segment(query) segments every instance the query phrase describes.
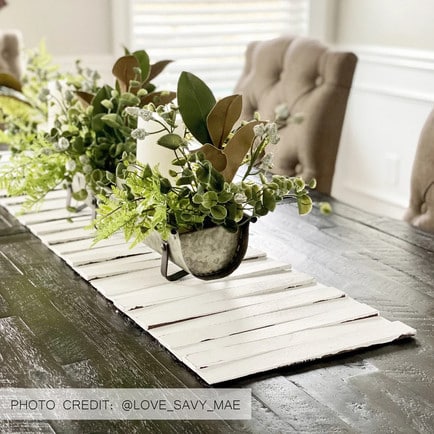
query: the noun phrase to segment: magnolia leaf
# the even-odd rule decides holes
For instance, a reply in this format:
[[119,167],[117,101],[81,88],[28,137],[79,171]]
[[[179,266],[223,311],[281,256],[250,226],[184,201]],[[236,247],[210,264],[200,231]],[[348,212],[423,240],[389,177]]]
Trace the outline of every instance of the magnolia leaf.
[[219,100],[210,112],[207,118],[207,127],[213,143],[217,148],[222,148],[223,143],[231,131],[235,123],[241,115],[242,105],[242,99],[241,95],[232,95]]
[[3,86],[8,88],[13,89],[19,92],[21,92],[22,88],[22,86],[20,82],[13,76],[9,74],[5,73],[0,73],[0,86]]
[[177,92],[178,103],[180,113],[187,128],[198,141],[203,144],[212,142],[207,127],[206,120],[211,110],[216,102],[214,95],[207,85],[203,81],[193,74],[185,71],[181,73],[178,81]]
[[222,173],[226,182],[231,182],[247,153],[252,145],[253,140],[255,136],[253,129],[255,125],[262,123],[259,121],[253,121],[242,126],[228,142],[223,152],[227,158],[227,165]]
[[212,145],[207,143],[197,150],[197,152],[201,152],[205,157],[210,162],[216,171],[221,172],[226,168],[227,164],[227,158],[225,154],[219,149]]
[[182,137],[177,134],[171,133],[163,136],[158,139],[157,143],[161,146],[172,150],[176,150],[179,146],[183,145],[184,141]]
[[93,99],[95,95],[92,94],[87,92],[81,91],[76,91],[75,93],[82,104],[85,108],[91,104]]
[[133,55],[127,55],[119,58],[115,63],[112,69],[113,75],[117,78],[117,82],[119,86],[121,92],[126,92],[128,89],[130,80],[134,80],[136,78],[136,74],[133,68],[140,67],[139,60]]
[[91,124],[92,130],[96,132],[96,133],[101,132],[104,128],[105,125],[103,121],[102,122],[102,118],[104,115],[103,113],[99,113],[92,117]]
[[164,70],[167,65],[173,62],[172,60],[163,60],[156,63],[152,65],[151,64],[149,76],[147,80],[148,82],[152,80],[156,77]]
[[[133,55],[137,60],[138,61],[141,72],[141,79],[142,83],[147,82],[150,80],[149,76],[150,78],[151,69],[150,60],[148,54],[143,50],[138,50],[133,53]],[[135,77],[136,81],[139,78]]]
[[176,98],[176,94],[175,92],[167,91],[159,91],[161,92],[156,92],[150,93],[142,97],[141,98],[141,106],[146,105],[150,103],[152,103],[156,106],[169,104],[171,102]]

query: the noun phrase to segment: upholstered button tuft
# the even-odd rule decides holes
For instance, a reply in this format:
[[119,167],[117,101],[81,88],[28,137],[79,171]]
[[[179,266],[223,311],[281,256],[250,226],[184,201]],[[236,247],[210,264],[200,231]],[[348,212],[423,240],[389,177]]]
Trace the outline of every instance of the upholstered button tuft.
[[315,85],[318,86],[322,85],[324,81],[323,77],[321,76],[317,76],[315,80]]

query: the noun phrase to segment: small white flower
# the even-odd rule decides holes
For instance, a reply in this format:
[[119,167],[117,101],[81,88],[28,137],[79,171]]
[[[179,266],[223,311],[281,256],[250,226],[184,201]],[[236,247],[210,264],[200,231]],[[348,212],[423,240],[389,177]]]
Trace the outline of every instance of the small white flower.
[[267,125],[267,130],[269,138],[269,142],[272,144],[276,144],[278,143],[280,139],[278,133],[278,128],[276,124],[274,122]]
[[146,130],[142,128],[138,128],[134,130],[131,133],[132,138],[136,139],[137,140],[143,140],[146,138],[147,134]]
[[275,108],[275,113],[276,119],[281,120],[286,120],[289,116],[290,115],[289,110],[286,104],[284,103],[281,104]]
[[254,135],[257,137],[261,137],[265,132],[265,129],[263,124],[257,124],[259,125],[255,125],[253,128]]
[[85,174],[90,174],[88,173],[92,172],[92,166],[90,164],[86,164],[82,167],[84,168],[82,169]]
[[259,167],[261,170],[268,171],[272,169],[274,165],[273,161],[274,155],[274,154],[270,152],[265,155],[261,161]]
[[247,199],[247,197],[244,193],[240,192],[242,193],[237,193],[234,195],[234,199],[235,203],[240,204],[244,203]]
[[82,154],[82,155],[79,156],[79,160],[81,164],[85,165],[85,164],[89,163],[89,159],[87,155]]
[[138,113],[138,116],[145,121],[148,121],[152,119],[153,117],[153,112],[149,110],[144,109],[140,109]]
[[68,149],[70,145],[69,140],[64,137],[62,137],[58,140],[57,145],[58,150],[63,151],[67,150]]
[[66,170],[70,172],[73,172],[76,168],[76,162],[73,160],[68,160],[65,165]]

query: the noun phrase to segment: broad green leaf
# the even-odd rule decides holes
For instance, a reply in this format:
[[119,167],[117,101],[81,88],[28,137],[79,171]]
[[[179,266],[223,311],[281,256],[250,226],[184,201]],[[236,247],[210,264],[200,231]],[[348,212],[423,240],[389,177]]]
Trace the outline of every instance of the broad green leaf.
[[213,145],[218,148],[222,148],[223,143],[231,131],[235,123],[240,118],[242,107],[242,99],[241,95],[232,95],[219,100],[211,110],[207,118],[207,127],[212,140]]
[[227,165],[222,173],[226,182],[231,182],[242,162],[245,156],[249,150],[255,137],[253,127],[261,123],[260,121],[252,121],[238,129],[237,131],[227,144],[223,152],[227,158]]
[[110,114],[106,114],[102,116],[101,115],[101,120],[107,125],[113,128],[118,128],[122,127],[122,118],[118,115],[116,113],[112,113]]
[[179,110],[186,126],[195,138],[202,144],[211,143],[211,138],[208,131],[206,120],[211,110],[216,102],[214,95],[207,85],[200,79],[191,73],[183,71],[178,79],[177,94]]
[[93,130],[97,133],[102,131],[103,130],[105,125],[103,121],[102,120],[102,116],[103,118],[104,114],[100,113],[92,117],[91,125]]
[[112,88],[110,86],[106,85],[105,85],[98,90],[92,101],[93,111],[93,115],[95,115],[101,113],[106,113],[106,111],[105,107],[101,105],[101,102],[106,99],[110,99],[111,95]]
[[117,78],[117,82],[122,93],[127,91],[129,87],[130,80],[135,80],[136,76],[133,68],[140,67],[138,59],[133,55],[127,55],[119,58],[115,63],[112,69],[113,75]]
[[150,60],[148,54],[143,50],[138,50],[133,53],[133,56],[137,59],[141,72],[141,80],[143,83],[148,81],[150,80],[149,78],[151,70]]
[[184,141],[182,137],[177,134],[171,133],[163,136],[159,138],[157,142],[160,146],[173,150],[177,149],[178,147],[183,145]]

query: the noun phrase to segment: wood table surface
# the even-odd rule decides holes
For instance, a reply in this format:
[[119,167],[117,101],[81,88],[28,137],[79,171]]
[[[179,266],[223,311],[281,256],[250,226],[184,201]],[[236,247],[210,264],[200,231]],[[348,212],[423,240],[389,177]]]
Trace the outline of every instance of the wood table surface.
[[[252,226],[251,242],[265,250],[268,255],[291,263],[295,269],[313,275],[319,282],[342,289],[350,296],[379,310],[384,318],[401,321],[417,330],[416,338],[332,357],[319,361],[281,369],[222,384],[217,387],[248,388],[252,390],[252,419],[245,421],[172,421],[166,420],[120,421],[0,421],[0,432],[119,433],[227,433],[236,432],[269,433],[434,433],[433,398],[433,326],[434,236],[417,230],[400,221],[372,215],[327,198],[335,209],[331,216],[322,216],[316,208],[309,216],[299,217],[293,204],[282,203],[274,213],[262,218]],[[0,387],[51,388],[67,387],[86,388],[203,388],[209,387],[146,333],[117,311],[111,304],[5,210],[0,207]]]

